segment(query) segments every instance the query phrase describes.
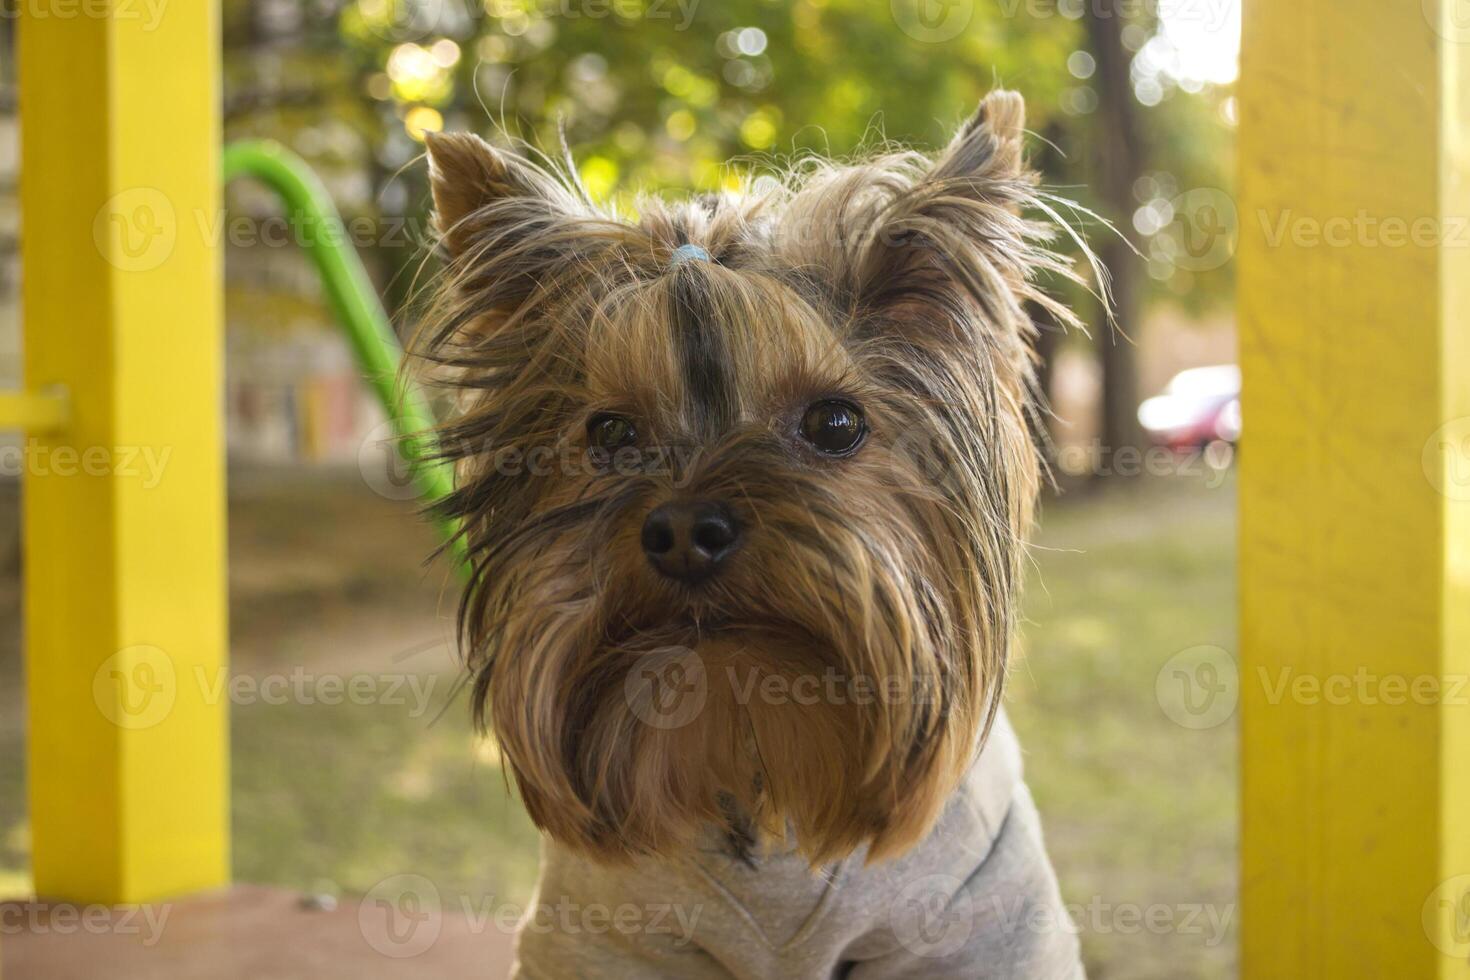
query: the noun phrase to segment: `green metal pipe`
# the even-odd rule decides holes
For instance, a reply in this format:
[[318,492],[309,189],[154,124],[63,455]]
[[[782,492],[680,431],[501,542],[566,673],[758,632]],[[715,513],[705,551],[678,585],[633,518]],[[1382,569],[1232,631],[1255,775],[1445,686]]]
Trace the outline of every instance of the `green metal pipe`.
[[[444,499],[454,488],[451,466],[432,459],[435,419],[421,388],[398,374],[404,354],[362,261],[346,239],[344,222],[322,182],[302,159],[273,140],[246,140],[227,145],[222,158],[225,182],[246,176],[258,180],[279,194],[289,219],[300,230],[300,243],[317,268],[334,314],[345,332],[362,373],[390,418],[399,452],[407,464],[422,497],[431,503]],[[440,519],[438,528],[459,558],[464,557],[456,523]]]

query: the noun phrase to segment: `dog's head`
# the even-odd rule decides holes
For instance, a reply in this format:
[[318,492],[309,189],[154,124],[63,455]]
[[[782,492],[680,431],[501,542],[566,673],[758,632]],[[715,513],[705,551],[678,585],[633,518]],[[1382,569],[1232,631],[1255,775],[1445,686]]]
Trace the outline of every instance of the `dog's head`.
[[419,349],[460,392],[459,409],[440,436],[457,467],[457,489],[445,508],[462,522],[472,571],[460,612],[477,713],[497,737],[533,819],[554,838],[603,860],[671,851],[734,811],[779,834],[789,828],[813,862],[869,844],[874,857],[897,852],[924,836],[985,734],[1000,692],[1038,466],[1028,427],[1033,404],[1029,303],[1069,318],[1033,285],[1039,273],[1066,273],[1066,265],[1046,249],[1047,228],[1021,217],[1037,193],[1022,159],[1023,106],[1015,93],[994,92],[936,159],[902,151],[851,165],[811,164],[784,182],[672,206],[649,200],[630,221],[594,207],[572,181],[464,134],[434,136],[429,144],[437,222],[450,265]]

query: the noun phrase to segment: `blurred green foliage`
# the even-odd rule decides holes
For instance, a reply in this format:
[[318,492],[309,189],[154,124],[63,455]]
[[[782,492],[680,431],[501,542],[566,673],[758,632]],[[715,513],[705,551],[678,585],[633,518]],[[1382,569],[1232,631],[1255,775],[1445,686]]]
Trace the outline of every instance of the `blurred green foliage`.
[[[592,196],[626,205],[636,190],[713,190],[730,183],[736,170],[782,163],[807,152],[844,156],[885,139],[927,147],[938,146],[989,89],[1001,83],[1027,96],[1036,157],[1049,184],[1109,218],[1135,240],[1159,291],[1198,308],[1229,296],[1228,270],[1198,275],[1172,267],[1180,228],[1171,226],[1170,198],[1193,187],[1229,188],[1229,89],[1183,83],[1135,62],[1133,73],[1146,123],[1148,168],[1136,188],[1140,215],[1110,213],[1086,193],[1099,144],[1111,137],[1096,121],[1099,98],[1076,2],[1060,0],[589,0],[226,0],[227,134],[283,137],[318,166],[337,169],[347,211],[422,219],[428,201],[422,166],[416,164],[424,130],[459,128],[524,138],[556,154],[563,133]],[[391,306],[407,295],[401,272],[419,256],[401,248],[379,262]],[[1126,29],[1125,43],[1140,52],[1159,34],[1156,18],[1147,13]],[[1093,222],[1088,235],[1107,234]]]

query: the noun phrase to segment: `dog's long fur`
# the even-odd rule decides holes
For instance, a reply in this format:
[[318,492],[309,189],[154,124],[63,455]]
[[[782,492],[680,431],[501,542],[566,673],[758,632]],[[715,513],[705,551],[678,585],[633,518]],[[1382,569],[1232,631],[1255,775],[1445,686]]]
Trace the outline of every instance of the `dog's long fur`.
[[[461,521],[472,570],[459,613],[478,720],[494,731],[533,820],[554,839],[608,862],[688,847],[701,826],[738,817],[771,834],[790,830],[814,864],[868,844],[871,859],[898,853],[926,835],[993,718],[1007,661],[1019,570],[1039,475],[1027,419],[1034,408],[1029,303],[1065,323],[1072,316],[1037,286],[1039,275],[1072,273],[1047,246],[1052,228],[1022,216],[1042,201],[1022,158],[1023,106],[1017,94],[993,92],[937,158],[895,151],[848,165],[809,163],[781,183],[675,205],[645,200],[631,221],[596,208],[570,178],[461,133],[431,137],[432,188],[448,267],[416,349],[459,394],[459,410],[439,435],[457,470],[457,489],[444,510]],[[640,552],[639,528],[650,509],[674,497],[723,500],[746,529],[746,540],[719,576],[695,588],[661,579]],[[860,405],[872,432],[851,458],[823,458],[795,432],[807,405],[832,396]],[[674,670],[703,695],[702,708],[677,724],[649,724],[651,688],[628,674]],[[611,410],[637,421],[638,451],[610,461],[587,447],[588,419]],[[702,246],[709,261],[673,261],[684,243]],[[822,679],[816,699],[768,694],[811,690],[810,678]]]

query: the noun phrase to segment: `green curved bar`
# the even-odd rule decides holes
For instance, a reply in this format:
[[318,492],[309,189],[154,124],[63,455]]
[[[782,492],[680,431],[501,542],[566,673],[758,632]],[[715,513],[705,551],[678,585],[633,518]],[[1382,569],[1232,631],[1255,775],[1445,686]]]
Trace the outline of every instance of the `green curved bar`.
[[[299,225],[303,247],[318,269],[332,309],[346,333],[361,370],[391,420],[399,452],[408,463],[420,493],[429,503],[444,499],[453,489],[452,467],[447,463],[425,459],[432,455],[435,418],[421,390],[409,380],[398,380],[403,352],[361,259],[346,239],[344,224],[323,183],[300,157],[272,140],[245,140],[226,146],[223,156],[224,181],[245,177],[257,179],[281,196],[288,218]],[[464,558],[456,522],[439,520],[438,527],[457,557]]]

